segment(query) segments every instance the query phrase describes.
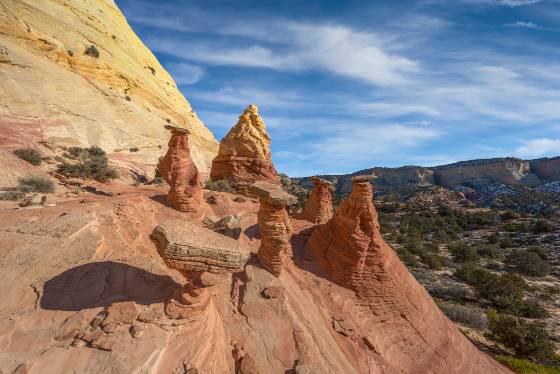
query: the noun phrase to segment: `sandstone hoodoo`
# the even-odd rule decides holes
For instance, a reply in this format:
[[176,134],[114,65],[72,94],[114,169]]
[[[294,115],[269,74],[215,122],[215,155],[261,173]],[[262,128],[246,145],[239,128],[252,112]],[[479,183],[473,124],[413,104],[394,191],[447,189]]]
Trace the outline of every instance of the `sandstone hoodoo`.
[[327,222],[331,218],[333,214],[332,194],[334,188],[332,183],[323,179],[316,177],[312,177],[313,187],[308,200],[305,205],[301,214],[300,218],[316,224],[322,224]]
[[264,181],[276,184],[280,184],[276,171],[273,165],[270,150],[270,140],[264,123],[260,116],[256,105],[249,105],[236,124],[221,141],[217,158],[213,159],[210,177],[213,181],[225,179],[229,180],[240,194],[248,194],[248,187],[256,181]]
[[394,371],[412,373],[508,373],[509,371],[475,348],[439,310],[428,294],[403,265],[393,250],[382,238],[375,208],[372,203],[373,191],[369,176],[358,176],[353,178],[352,192],[341,204],[327,224],[316,227],[307,243],[307,248],[318,262],[325,268],[335,282],[354,291],[365,309],[363,325],[364,330],[372,332],[368,341]]
[[159,170],[162,176],[170,187],[167,198],[170,205],[177,210],[187,212],[197,212],[203,210],[207,203],[203,198],[203,192],[199,178],[198,170],[191,157],[188,138],[189,132],[187,129],[170,126],[166,126],[171,132],[171,137],[168,144],[168,150],[165,156],[161,160],[159,164]]
[[266,182],[256,182],[250,188],[250,192],[258,197],[260,205],[258,216],[258,222],[261,239],[261,243],[258,251],[257,256],[263,267],[275,276],[279,276],[287,258],[292,253],[290,241],[292,230],[286,207],[289,204],[294,203],[296,199],[281,189],[279,185]]
[[201,275],[205,272],[218,273],[233,272],[242,270],[250,255],[249,251],[242,247],[239,242],[188,221],[180,220],[170,220],[156,227],[150,237],[156,245],[158,252],[168,267],[179,271],[187,278],[187,283],[176,294],[166,305],[166,312],[170,317],[181,318],[203,311],[208,307],[209,295],[201,280]]

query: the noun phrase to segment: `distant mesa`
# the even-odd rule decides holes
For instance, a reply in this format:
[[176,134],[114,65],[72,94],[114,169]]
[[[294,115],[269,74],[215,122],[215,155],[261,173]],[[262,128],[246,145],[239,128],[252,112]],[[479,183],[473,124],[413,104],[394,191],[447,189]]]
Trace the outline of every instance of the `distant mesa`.
[[221,141],[217,157],[213,160],[210,174],[210,178],[214,181],[225,179],[230,181],[238,193],[249,195],[249,186],[258,181],[263,181],[279,185],[280,183],[276,170],[272,162],[270,147],[270,139],[263,121],[258,112],[257,106],[253,104],[247,107],[236,124]]
[[[333,183],[338,194],[350,193],[352,186],[352,177],[363,174],[368,174],[372,176],[372,182],[378,191],[387,191],[391,189],[409,185],[432,186],[439,186],[447,188],[454,188],[458,186],[483,187],[492,184],[501,184],[533,187],[560,180],[560,157],[544,158],[532,160],[524,160],[510,157],[464,161],[446,165],[430,167],[414,166],[405,166],[396,168],[378,167],[362,170],[352,174],[340,175],[324,175],[320,177]],[[313,187],[312,177],[303,178],[293,178],[297,183],[309,189]]]

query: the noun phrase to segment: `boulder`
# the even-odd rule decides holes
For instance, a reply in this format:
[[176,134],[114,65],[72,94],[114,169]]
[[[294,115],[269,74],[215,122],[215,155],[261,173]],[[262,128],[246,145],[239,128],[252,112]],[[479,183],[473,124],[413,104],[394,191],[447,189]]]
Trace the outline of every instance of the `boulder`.
[[265,269],[275,276],[279,276],[287,256],[290,256],[292,252],[290,241],[292,230],[286,207],[289,204],[294,203],[296,199],[281,189],[279,185],[266,182],[256,182],[250,188],[250,192],[258,197],[260,205],[258,216],[258,222],[261,240],[261,244],[257,253],[257,257]]
[[214,181],[228,179],[238,193],[248,195],[250,185],[258,181],[264,181],[275,184],[280,184],[276,171],[273,165],[270,150],[270,139],[267,133],[265,125],[260,116],[256,105],[249,105],[236,124],[221,141],[217,157],[213,160],[210,177]]
[[218,233],[235,239],[239,239],[242,231],[241,224],[241,220],[239,216],[233,215],[228,215],[212,224],[211,224],[209,228]]
[[331,218],[333,214],[332,193],[334,190],[333,184],[326,180],[316,177],[312,177],[313,188],[307,201],[299,218],[313,223],[320,224],[326,223]]
[[250,252],[242,247],[239,242],[188,221],[178,220],[171,220],[157,226],[151,234],[151,238],[156,245],[158,252],[168,267],[179,271],[189,280],[182,288],[177,290],[171,299],[166,301],[165,312],[169,318],[176,319],[196,318],[206,313],[210,304],[210,295],[201,279],[201,275],[206,271],[215,273],[228,272],[234,272],[243,268],[250,256]]
[[170,126],[166,126],[171,132],[171,137],[168,144],[168,150],[165,156],[161,160],[159,164],[159,171],[162,176],[170,187],[167,198],[169,203],[174,209],[187,212],[198,212],[204,209],[207,205],[203,197],[203,192],[199,177],[198,170],[190,155],[189,143],[188,139],[189,131],[185,129]]
[[164,222],[155,228],[151,235],[151,239],[155,242],[158,252],[168,267],[179,271],[188,278],[198,277],[204,272],[218,273],[223,272],[233,272],[243,269],[251,254],[237,241],[191,222],[177,219]]

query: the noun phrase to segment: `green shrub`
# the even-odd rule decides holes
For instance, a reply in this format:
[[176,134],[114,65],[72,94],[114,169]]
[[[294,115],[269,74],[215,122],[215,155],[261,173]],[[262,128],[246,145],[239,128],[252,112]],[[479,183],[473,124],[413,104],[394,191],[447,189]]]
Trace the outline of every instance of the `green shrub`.
[[550,336],[542,323],[536,321],[530,322],[512,316],[490,312],[488,313],[489,327],[489,332],[487,335],[490,339],[494,340],[513,350],[518,357],[531,358],[539,360],[549,360],[554,358],[554,347],[551,341]]
[[157,164],[155,169],[154,178],[152,182],[151,183],[159,185],[161,185],[165,183],[165,181],[161,174],[159,170],[159,163],[163,157],[160,157]]
[[524,275],[540,277],[548,275],[551,271],[551,267],[546,257],[546,254],[530,249],[529,250],[519,251],[513,251],[507,260],[509,264],[513,266],[516,271]]
[[489,236],[488,235],[487,240],[488,244],[498,244],[498,238],[496,234],[493,234]]
[[522,278],[515,274],[507,273],[501,275],[495,274],[475,264],[470,263],[461,266],[455,271],[455,276],[470,285],[474,287],[478,297],[482,298],[492,303],[498,309],[519,316],[530,318],[545,318],[548,314],[544,308],[538,304],[524,299],[524,292],[528,286]]
[[95,45],[91,45],[85,49],[84,54],[95,58],[99,58],[100,54],[98,50]]
[[416,256],[415,256],[406,249],[404,248],[398,248],[396,252],[399,257],[403,262],[406,265],[410,267],[416,267],[418,266],[418,262]]
[[480,244],[476,246],[477,253],[482,257],[492,259],[498,259],[502,257],[502,255],[498,248],[494,245],[484,244]]
[[517,358],[510,356],[503,356],[501,355],[494,358],[509,368],[516,373],[521,374],[560,374],[560,369],[556,367],[551,367],[543,365],[538,364],[526,359]]
[[469,306],[465,306],[449,302],[438,302],[437,305],[444,313],[451,320],[479,330],[486,330],[488,323],[488,319],[484,312],[481,308]]
[[5,201],[15,201],[19,199],[24,197],[24,196],[23,192],[19,191],[15,191],[9,190],[11,191],[0,191],[0,200]]
[[533,232],[538,234],[539,233],[545,233],[553,231],[555,229],[545,220],[540,220],[536,221],[532,229]]
[[423,263],[431,269],[434,270],[440,270],[445,264],[445,258],[442,257],[436,254],[423,254],[420,256]]
[[453,243],[448,246],[448,248],[453,257],[454,261],[459,262],[457,263],[477,262],[481,259],[477,251],[476,247],[471,246],[461,243]]
[[235,190],[229,179],[220,179],[222,180],[217,180],[215,181],[209,180],[205,183],[204,188],[209,190],[223,192],[231,193],[235,193]]
[[137,147],[132,147],[128,150],[133,153],[135,152],[138,152],[139,150],[139,148]]
[[50,179],[35,175],[29,175],[18,180],[17,190],[25,193],[29,192],[50,193],[54,192],[54,183]]
[[514,213],[510,211],[506,211],[500,215],[500,218],[502,221],[506,221],[511,220],[517,218],[517,215]]
[[77,163],[69,163],[65,161],[58,165],[57,171],[65,176],[89,179],[94,179],[100,182],[105,182],[111,179],[117,178],[118,174],[116,170],[108,165],[108,159],[105,152],[100,147],[92,146],[93,147],[85,148],[73,147],[69,149],[65,156],[78,161]]
[[40,153],[36,150],[31,148],[20,148],[22,149],[17,149],[13,151],[14,154],[20,158],[36,166],[41,165],[42,161],[42,157]]
[[513,243],[511,239],[509,238],[503,238],[499,240],[499,247],[505,249],[505,248],[509,248],[513,247]]

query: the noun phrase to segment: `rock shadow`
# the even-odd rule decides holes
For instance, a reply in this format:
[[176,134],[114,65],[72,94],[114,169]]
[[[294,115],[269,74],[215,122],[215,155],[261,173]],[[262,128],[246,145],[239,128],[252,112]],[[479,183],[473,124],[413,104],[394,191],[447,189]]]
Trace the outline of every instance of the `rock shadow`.
[[167,195],[165,194],[163,195],[154,195],[149,197],[150,199],[167,207],[171,207],[167,200]]
[[316,225],[311,227],[304,229],[299,232],[292,234],[290,241],[291,241],[293,256],[293,262],[295,266],[301,269],[312,273],[316,276],[332,281],[326,269],[325,269],[317,262],[312,253],[307,250],[306,245],[313,231],[321,225]]
[[257,239],[257,240],[260,239],[260,233],[259,226],[258,224],[254,224],[252,225],[247,227],[243,232],[244,235],[248,238],[252,240]]
[[133,301],[139,304],[147,305],[155,303],[162,302],[172,296],[176,289],[182,287],[169,276],[157,275],[130,265],[109,261],[84,264],[70,269],[45,282],[40,303],[42,309],[52,310],[76,311],[98,307],[105,307],[117,301]]

